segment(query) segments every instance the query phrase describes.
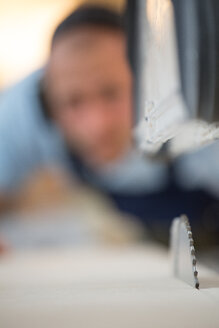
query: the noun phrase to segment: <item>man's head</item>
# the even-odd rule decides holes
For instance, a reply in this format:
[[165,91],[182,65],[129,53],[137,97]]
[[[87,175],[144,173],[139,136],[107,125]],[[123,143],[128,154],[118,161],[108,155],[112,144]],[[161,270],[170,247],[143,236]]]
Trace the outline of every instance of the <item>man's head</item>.
[[116,159],[129,147],[131,141],[132,101],[132,78],[126,55],[125,36],[120,17],[116,14],[107,10],[95,7],[81,7],[67,18],[57,29],[53,37],[51,53],[47,67],[44,81],[46,98],[52,115],[60,128],[70,148],[74,151],[86,162],[91,165],[100,166]]

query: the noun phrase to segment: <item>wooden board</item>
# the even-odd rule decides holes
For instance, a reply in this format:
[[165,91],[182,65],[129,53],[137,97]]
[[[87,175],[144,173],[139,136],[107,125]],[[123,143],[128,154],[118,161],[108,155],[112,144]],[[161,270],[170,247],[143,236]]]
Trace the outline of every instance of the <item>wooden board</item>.
[[170,273],[169,256],[165,250],[151,245],[117,248],[76,248],[18,252],[0,259],[0,316],[1,328],[22,327],[81,327],[97,328],[112,327],[175,327],[219,328],[219,276],[207,270],[202,268],[200,273],[205,283],[199,291],[172,277]]

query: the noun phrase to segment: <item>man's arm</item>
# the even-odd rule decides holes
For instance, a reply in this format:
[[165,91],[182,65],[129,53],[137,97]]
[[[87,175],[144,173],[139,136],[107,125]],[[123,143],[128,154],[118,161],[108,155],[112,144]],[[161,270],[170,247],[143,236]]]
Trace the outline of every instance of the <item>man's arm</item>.
[[0,195],[0,215],[10,209],[10,205],[12,202],[7,198],[9,197],[4,196],[1,192]]
[[51,170],[42,168],[42,169],[29,175],[20,185],[16,190],[11,193],[5,193],[0,190],[0,216],[8,211],[19,211],[32,210],[43,207],[47,206],[56,205],[64,203],[71,197],[72,191],[72,184],[68,182],[70,179],[67,173],[61,171],[57,169],[56,172],[54,168]]

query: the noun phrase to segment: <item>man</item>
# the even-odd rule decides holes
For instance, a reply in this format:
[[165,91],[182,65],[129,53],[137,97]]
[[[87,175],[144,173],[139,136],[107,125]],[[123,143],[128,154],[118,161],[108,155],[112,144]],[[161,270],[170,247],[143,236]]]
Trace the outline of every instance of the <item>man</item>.
[[[0,104],[0,210],[12,208],[21,194],[20,188],[38,172],[65,172],[71,186],[78,179],[107,195],[120,210],[133,214],[154,231],[159,239],[168,239],[169,225],[174,216],[185,213],[196,222],[199,231],[201,214],[212,200],[208,195],[201,193],[184,193],[172,180],[167,188],[167,170],[164,165],[150,162],[147,158],[142,158],[132,147],[132,77],[126,55],[126,40],[121,17],[115,13],[100,7],[84,6],[76,10],[59,25],[53,36],[50,56],[45,67],[31,75],[10,89],[2,96]],[[47,196],[58,187],[44,174]],[[28,187],[24,198],[29,202],[31,193]]]
[[128,208],[131,199],[137,195],[144,195],[158,190],[165,185],[165,168],[159,164],[153,164],[141,158],[132,148],[132,78],[126,54],[126,41],[122,19],[118,14],[100,7],[82,6],[65,19],[58,27],[53,36],[50,56],[47,65],[42,69],[34,73],[5,93],[1,99],[0,111],[0,208],[11,206],[11,201],[17,198],[20,188],[28,178],[41,169],[57,170],[63,170],[73,177],[77,177],[84,182],[107,193],[123,209],[136,215],[135,202]]

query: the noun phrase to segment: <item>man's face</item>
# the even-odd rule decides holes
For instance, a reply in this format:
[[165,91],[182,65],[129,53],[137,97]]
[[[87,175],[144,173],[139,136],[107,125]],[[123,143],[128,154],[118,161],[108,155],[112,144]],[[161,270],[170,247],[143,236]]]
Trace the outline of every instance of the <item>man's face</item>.
[[57,39],[52,50],[45,77],[46,86],[46,97],[54,118],[61,130],[70,148],[78,154],[84,161],[93,166],[101,166],[118,158],[130,146],[131,140],[132,108],[132,81],[130,69],[126,58],[125,47],[125,38],[123,34],[117,31],[106,29],[100,29],[92,27],[87,27],[79,28],[73,32],[64,35]]

